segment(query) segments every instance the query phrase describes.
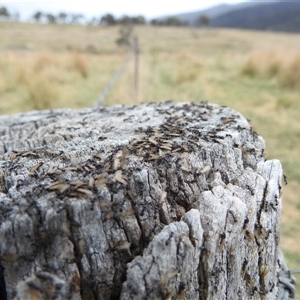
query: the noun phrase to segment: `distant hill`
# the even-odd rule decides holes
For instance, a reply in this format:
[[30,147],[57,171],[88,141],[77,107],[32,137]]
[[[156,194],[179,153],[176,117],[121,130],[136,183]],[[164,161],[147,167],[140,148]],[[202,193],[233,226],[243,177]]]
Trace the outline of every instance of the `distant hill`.
[[[203,10],[196,11],[179,14],[172,16],[177,18],[182,22],[190,26],[195,26],[199,23],[198,22],[200,16],[205,15],[211,19],[228,12],[231,10],[231,5],[225,4],[219,4],[221,5],[214,6],[214,7]],[[165,16],[163,17],[157,19],[159,20],[164,20],[168,18],[170,16]]]
[[212,27],[239,28],[246,29],[267,30],[293,32],[300,32],[300,2],[298,1],[292,2],[281,1],[273,3],[275,2],[266,3],[245,8],[236,9],[217,16],[211,20],[210,25]]
[[[263,4],[264,3],[253,1],[248,1],[250,2],[245,2],[237,4],[231,5],[233,4],[220,4],[207,9],[190,12],[182,13],[174,15],[172,15],[164,16],[156,18],[156,20],[163,21],[170,17],[174,17],[178,18],[181,22],[186,24],[189,26],[198,26],[199,24],[199,18],[204,15],[208,17],[211,20],[213,20],[220,16],[222,16],[230,12],[233,12],[237,10],[254,6],[259,6]],[[279,0],[275,0],[274,2],[281,1]]]
[[296,32],[300,32],[300,1],[295,1],[277,0],[270,2],[264,2],[252,0],[252,1],[235,4],[221,4],[208,9],[161,17],[156,19],[163,21],[170,17],[176,17],[183,23],[189,26],[199,26],[199,18],[204,15],[208,17],[210,21],[208,26],[213,27],[238,28],[243,29],[266,30],[275,31]]

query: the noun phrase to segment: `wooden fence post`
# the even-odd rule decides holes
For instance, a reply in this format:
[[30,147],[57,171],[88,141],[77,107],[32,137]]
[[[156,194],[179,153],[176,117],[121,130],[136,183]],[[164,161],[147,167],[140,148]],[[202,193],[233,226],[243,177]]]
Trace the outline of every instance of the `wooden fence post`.
[[136,105],[139,101],[139,47],[138,38],[136,37],[135,36],[133,44],[134,62],[134,102]]
[[8,300],[53,299],[225,299],[276,299],[279,283],[278,248],[281,205],[281,163],[277,160],[264,160],[264,139],[253,131],[252,127],[242,115],[228,108],[203,102],[196,104],[167,102],[129,107],[117,106],[74,111],[66,109],[43,111],[0,117],[0,294]]

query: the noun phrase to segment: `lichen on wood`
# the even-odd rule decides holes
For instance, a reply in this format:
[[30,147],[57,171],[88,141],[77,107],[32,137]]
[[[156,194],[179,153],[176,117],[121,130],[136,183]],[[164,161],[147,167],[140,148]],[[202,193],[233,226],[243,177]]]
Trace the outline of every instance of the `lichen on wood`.
[[282,172],[279,160],[264,160],[264,139],[256,133],[243,116],[229,108],[207,103],[178,103],[166,102],[127,107],[122,106],[104,107],[98,109],[38,111],[0,118],[0,294],[9,299],[28,299],[28,295],[35,295],[35,299],[113,299],[225,299],[275,299],[278,291],[277,264],[281,202],[280,188]]

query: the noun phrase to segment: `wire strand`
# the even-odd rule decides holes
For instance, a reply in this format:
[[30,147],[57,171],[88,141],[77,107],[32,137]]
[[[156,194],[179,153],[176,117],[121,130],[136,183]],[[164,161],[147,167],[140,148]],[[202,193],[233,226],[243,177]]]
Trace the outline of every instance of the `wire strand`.
[[98,108],[102,103],[109,92],[117,81],[119,77],[123,74],[128,63],[133,57],[133,53],[131,53],[126,59],[123,64],[117,71],[113,76],[100,95],[97,100],[94,106],[94,108]]

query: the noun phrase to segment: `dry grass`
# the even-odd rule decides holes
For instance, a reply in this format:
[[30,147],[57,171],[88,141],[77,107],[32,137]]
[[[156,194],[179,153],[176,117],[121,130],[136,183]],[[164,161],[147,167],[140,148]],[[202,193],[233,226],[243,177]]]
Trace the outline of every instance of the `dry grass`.
[[71,65],[74,69],[75,70],[84,78],[88,77],[88,65],[87,60],[84,56],[77,53],[73,53],[72,57],[71,58]]
[[[109,79],[111,75],[122,61],[124,55],[105,55],[105,68],[110,73],[106,73],[103,68],[103,62],[96,57],[88,57],[85,53],[67,52],[59,53],[51,51],[44,51],[31,53],[15,51],[5,52],[5,54],[0,62],[0,68],[3,72],[0,75],[0,97],[4,100],[0,105],[0,112],[5,113],[30,110],[69,106],[82,106],[92,105],[98,95]],[[16,101],[10,102],[11,106],[2,105],[9,97],[14,97]]]
[[246,62],[242,66],[240,71],[241,75],[247,75],[245,76],[255,77],[274,78],[278,80],[282,87],[292,88],[298,90],[300,89],[300,53],[295,51],[294,49],[287,49],[267,50],[257,50],[252,53],[247,57]]
[[34,80],[30,81],[26,84],[27,94],[27,98],[28,106],[32,107],[34,109],[44,109],[51,108],[55,107],[55,101],[58,95],[58,93],[56,87],[51,85],[46,79],[41,78],[39,79],[35,78]]
[[[267,159],[280,158],[289,181],[283,192],[283,205],[281,246],[285,252],[289,265],[294,268],[299,268],[300,256],[299,240],[300,220],[300,131],[299,127],[300,111],[300,53],[300,35],[248,31],[205,29],[137,27],[134,32],[139,38],[141,52],[140,59],[139,102],[162,101],[169,99],[176,101],[196,101],[205,100],[234,108],[251,120],[255,130],[264,136],[267,145],[266,154]],[[50,107],[71,107],[76,108],[92,106],[101,92],[112,76],[128,55],[124,49],[118,48],[115,42],[118,37],[118,28],[43,25],[3,23],[0,29],[0,113],[4,114]],[[133,65],[129,64],[125,72],[105,100],[104,105],[120,103],[133,104]]]

